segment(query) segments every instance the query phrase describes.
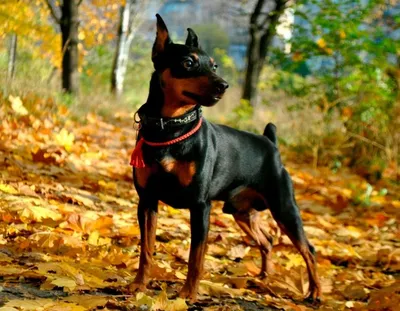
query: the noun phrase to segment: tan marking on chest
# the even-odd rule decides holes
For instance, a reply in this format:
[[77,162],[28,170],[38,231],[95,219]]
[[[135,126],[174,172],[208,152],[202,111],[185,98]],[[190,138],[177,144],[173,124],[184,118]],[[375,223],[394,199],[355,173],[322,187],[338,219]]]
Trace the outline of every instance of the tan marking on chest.
[[194,161],[189,162],[187,161],[178,161],[175,159],[171,157],[166,157],[161,161],[161,165],[164,169],[167,172],[176,175],[179,181],[182,186],[188,186],[192,181],[193,177],[196,172],[196,166]]

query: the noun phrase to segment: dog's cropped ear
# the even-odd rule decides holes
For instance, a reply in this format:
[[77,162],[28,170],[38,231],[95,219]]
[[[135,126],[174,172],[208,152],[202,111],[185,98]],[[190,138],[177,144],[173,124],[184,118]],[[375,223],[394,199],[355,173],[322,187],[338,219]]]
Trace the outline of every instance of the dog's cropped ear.
[[168,30],[165,23],[159,14],[156,14],[157,20],[157,29],[156,38],[153,47],[152,54],[152,58],[153,62],[156,57],[164,52],[167,45],[172,43],[172,40],[170,39]]
[[195,32],[190,28],[188,28],[187,31],[188,31],[188,35],[186,40],[185,45],[190,47],[194,47],[198,48],[199,46],[198,38]]

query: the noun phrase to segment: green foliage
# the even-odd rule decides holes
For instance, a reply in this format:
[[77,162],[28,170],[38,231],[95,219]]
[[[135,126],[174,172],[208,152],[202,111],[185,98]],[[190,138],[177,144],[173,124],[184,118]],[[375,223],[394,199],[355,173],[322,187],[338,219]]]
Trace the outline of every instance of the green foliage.
[[[126,101],[136,106],[140,105],[146,100],[148,89],[148,85],[153,68],[149,54],[151,47],[151,43],[145,41],[138,36],[132,46],[124,86],[124,95]],[[90,92],[96,89],[108,93],[110,88],[111,70],[115,52],[115,48],[105,45],[99,45],[92,49],[85,58],[85,63],[81,77],[83,92]]]
[[291,45],[291,54],[285,54],[280,51],[275,51],[270,60],[280,69],[275,75],[272,84],[275,89],[282,90],[287,94],[298,99],[291,109],[305,109],[304,103],[318,108],[325,123],[335,121],[338,117],[343,122],[349,145],[353,144],[354,148],[342,151],[352,165],[369,162],[374,165],[371,154],[375,154],[379,158],[384,158],[387,163],[394,160],[392,149],[398,148],[399,140],[391,131],[398,120],[399,93],[398,82],[389,72],[399,73],[398,64],[400,60],[400,42],[390,37],[392,31],[400,26],[399,19],[391,16],[393,7],[379,0],[342,0],[338,1],[324,0],[320,1],[310,0],[302,0],[297,2],[293,37],[289,40]]
[[215,48],[214,51],[213,56],[215,59],[219,67],[218,68],[217,73],[225,79],[231,86],[236,84],[238,80],[239,76],[239,73],[234,62],[233,58],[228,55],[226,50],[219,48]]
[[202,24],[200,25],[193,25],[192,27],[194,31],[195,31],[199,38],[199,42],[201,46],[207,53],[211,54],[217,48],[225,50],[229,47],[229,38],[227,33],[217,24]]
[[239,105],[233,109],[233,117],[231,117],[227,123],[231,126],[237,128],[238,128],[252,132],[257,132],[257,130],[254,126],[253,122],[252,117],[254,113],[254,108],[250,103],[248,100],[245,100],[241,99]]
[[226,79],[231,84],[237,82],[238,78],[238,72],[233,59],[227,54],[227,50],[229,46],[229,37],[226,31],[217,24],[203,24],[199,25],[195,25],[192,27],[198,36],[199,38],[199,43],[202,49],[204,49],[208,54],[214,58],[219,67],[218,73]]

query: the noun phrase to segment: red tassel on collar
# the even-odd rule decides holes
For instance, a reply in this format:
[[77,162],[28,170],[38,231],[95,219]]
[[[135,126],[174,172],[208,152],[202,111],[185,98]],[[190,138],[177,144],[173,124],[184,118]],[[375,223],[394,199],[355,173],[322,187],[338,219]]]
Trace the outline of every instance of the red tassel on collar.
[[144,142],[144,138],[142,137],[137,143],[131,155],[130,165],[136,168],[143,168],[145,167],[145,163],[143,157],[143,155],[142,146]]
[[143,168],[146,166],[143,157],[143,152],[142,148],[143,144],[144,143],[150,146],[157,147],[169,146],[182,141],[186,139],[196,133],[200,128],[202,124],[202,119],[201,117],[198,123],[192,130],[187,133],[172,140],[164,142],[151,142],[144,139],[143,137],[139,139],[131,155],[130,165],[136,168]]

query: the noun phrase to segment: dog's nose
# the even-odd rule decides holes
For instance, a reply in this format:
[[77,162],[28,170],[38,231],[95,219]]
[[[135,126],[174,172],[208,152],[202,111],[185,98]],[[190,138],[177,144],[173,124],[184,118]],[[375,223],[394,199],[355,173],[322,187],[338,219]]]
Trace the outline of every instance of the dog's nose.
[[225,92],[225,91],[229,86],[229,84],[227,82],[223,81],[224,82],[219,82],[216,87],[216,91],[221,94]]

